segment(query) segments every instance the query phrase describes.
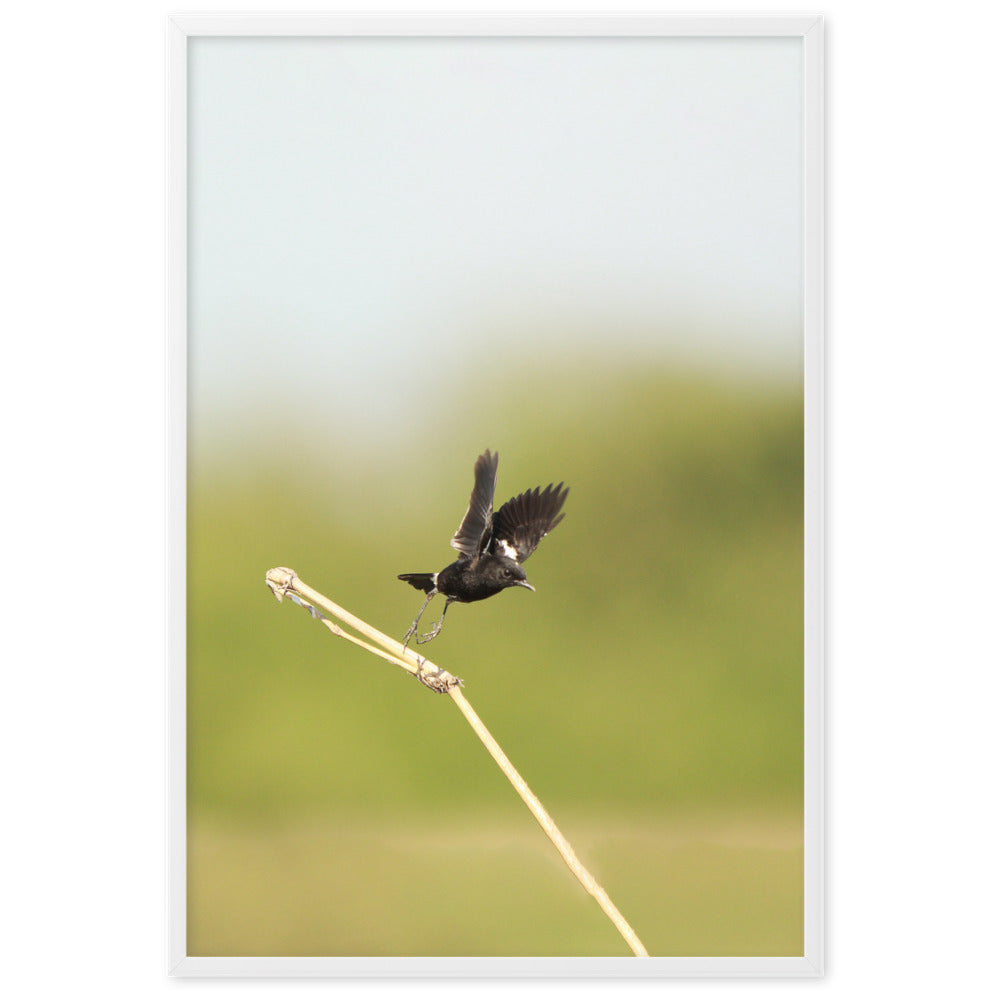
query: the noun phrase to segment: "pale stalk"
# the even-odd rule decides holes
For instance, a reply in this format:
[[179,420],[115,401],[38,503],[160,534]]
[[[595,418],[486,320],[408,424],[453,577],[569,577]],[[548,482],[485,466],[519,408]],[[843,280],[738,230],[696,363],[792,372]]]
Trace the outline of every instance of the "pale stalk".
[[[266,582],[279,601],[286,596],[307,608],[337,636],[344,638],[417,676],[428,686],[440,692],[449,694],[474,731],[532,813],[573,874],[598,903],[637,957],[647,957],[648,953],[637,935],[607,894],[585,867],[541,803],[512,764],[460,690],[460,680],[347,611],[301,581],[291,569],[278,568],[267,571]],[[320,608],[384,648],[380,649],[346,632],[316,612]]]

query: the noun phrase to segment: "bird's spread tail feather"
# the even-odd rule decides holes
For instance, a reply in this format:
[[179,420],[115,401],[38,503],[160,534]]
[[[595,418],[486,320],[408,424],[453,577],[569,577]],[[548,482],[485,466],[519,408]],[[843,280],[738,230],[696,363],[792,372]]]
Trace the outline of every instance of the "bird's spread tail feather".
[[424,573],[413,573],[411,574],[399,574],[399,579],[408,583],[413,587],[426,593],[428,593],[435,588],[435,578],[436,574]]

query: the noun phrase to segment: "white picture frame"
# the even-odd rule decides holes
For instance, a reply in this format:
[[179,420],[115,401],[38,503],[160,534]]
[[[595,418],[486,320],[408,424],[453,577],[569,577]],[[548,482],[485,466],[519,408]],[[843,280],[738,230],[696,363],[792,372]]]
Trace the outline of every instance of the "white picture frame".
[[[168,258],[169,542],[168,590],[169,728],[169,905],[167,965],[171,977],[777,977],[817,977],[824,971],[824,562],[824,467],[823,282],[824,130],[823,19],[817,16],[739,17],[538,17],[387,16],[383,17],[178,15],[168,19]],[[187,276],[187,45],[192,38],[221,35],[258,36],[421,36],[458,37],[473,35],[591,37],[616,36],[788,36],[802,39],[805,122],[803,259],[804,263],[805,510],[805,784],[804,955],[766,958],[726,957],[579,958],[327,957],[192,957],[186,949],[185,568]]]

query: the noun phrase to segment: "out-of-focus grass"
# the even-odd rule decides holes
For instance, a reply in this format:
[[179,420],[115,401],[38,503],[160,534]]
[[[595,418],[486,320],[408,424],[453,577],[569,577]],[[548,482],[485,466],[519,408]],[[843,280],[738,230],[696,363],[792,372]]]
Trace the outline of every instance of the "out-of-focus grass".
[[[192,955],[401,955],[624,956],[632,954],[595,903],[572,877],[530,818],[477,815],[472,819],[411,814],[395,824],[346,820],[266,820],[252,826],[209,820],[192,824],[189,840],[191,882],[189,939]],[[677,818],[640,816],[582,820],[570,816],[567,826],[577,847],[655,955],[766,955],[802,953],[801,839],[796,819],[786,814],[758,823],[752,816]]]
[[[491,377],[489,393],[471,394],[426,424],[420,449],[360,453],[308,430],[254,433],[253,448],[192,438],[189,502],[189,668],[190,947],[195,954],[614,954],[622,942],[556,858],[514,795],[447,699],[431,695],[400,671],[332,637],[295,606],[274,604],[262,581],[268,567],[290,565],[308,583],[385,631],[402,636],[421,597],[395,578],[399,572],[441,569],[453,554],[447,543],[465,510],[474,458],[487,446],[501,453],[497,504],[517,491],[562,478],[571,488],[565,520],[526,565],[537,592],[514,591],[478,605],[452,607],[432,659],[465,679],[469,699],[648,946],[656,954],[788,954],[801,952],[802,614],[802,409],[799,395],[769,387],[597,370],[592,366],[535,384]],[[707,808],[722,828],[780,827],[782,848],[674,840],[672,830]],[[621,829],[623,818],[649,832],[645,838],[608,839],[608,858],[590,856],[562,820],[573,814],[587,830]],[[499,835],[517,847],[477,854],[476,845]]]

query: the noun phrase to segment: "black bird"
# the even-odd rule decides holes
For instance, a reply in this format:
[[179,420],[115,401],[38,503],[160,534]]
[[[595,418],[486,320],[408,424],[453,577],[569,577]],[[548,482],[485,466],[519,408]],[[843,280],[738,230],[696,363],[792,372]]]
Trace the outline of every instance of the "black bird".
[[[471,603],[491,597],[509,587],[519,586],[533,591],[522,565],[537,547],[543,537],[566,516],[560,512],[569,491],[561,481],[557,486],[537,487],[507,501],[494,514],[493,506],[499,456],[487,450],[475,461],[475,481],[468,509],[450,544],[461,554],[458,559],[437,573],[400,574],[399,578],[428,596],[404,638],[404,647],[415,634],[417,643],[428,642],[440,633],[448,606],[453,602]],[[417,634],[419,621],[431,600],[439,593],[447,598],[441,618],[425,636]]]

